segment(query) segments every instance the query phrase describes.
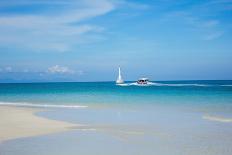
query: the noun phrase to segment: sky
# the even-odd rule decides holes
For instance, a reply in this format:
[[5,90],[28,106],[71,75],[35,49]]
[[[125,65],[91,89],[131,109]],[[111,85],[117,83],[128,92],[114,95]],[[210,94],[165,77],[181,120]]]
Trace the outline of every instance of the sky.
[[232,0],[52,0],[0,0],[0,82],[40,82],[71,81],[114,81],[117,77],[117,67],[121,65],[123,80],[136,80],[140,77],[147,77],[152,80],[232,80]]

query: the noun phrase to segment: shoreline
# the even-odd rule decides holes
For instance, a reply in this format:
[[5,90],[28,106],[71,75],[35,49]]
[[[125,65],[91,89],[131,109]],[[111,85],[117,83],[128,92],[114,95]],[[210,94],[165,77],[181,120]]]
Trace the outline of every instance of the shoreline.
[[21,138],[44,135],[53,133],[62,132],[70,130],[75,127],[79,126],[78,124],[74,124],[62,121],[53,120],[41,117],[35,115],[36,112],[43,111],[43,109],[37,108],[18,107],[12,106],[0,106],[0,143],[4,142],[3,141]]

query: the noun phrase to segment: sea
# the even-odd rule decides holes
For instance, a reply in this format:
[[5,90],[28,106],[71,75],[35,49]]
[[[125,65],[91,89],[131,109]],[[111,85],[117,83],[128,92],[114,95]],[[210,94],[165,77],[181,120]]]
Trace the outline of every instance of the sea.
[[126,85],[120,86],[115,84],[115,82],[85,82],[29,83],[4,83],[0,84],[0,106],[14,106],[46,109],[36,113],[37,116],[57,120],[86,125],[85,128],[77,129],[71,129],[65,132],[33,137],[22,138],[6,141],[0,144],[0,155],[66,155],[64,154],[73,155],[79,154],[90,155],[154,155],[232,155],[232,81],[228,80],[195,80],[193,81],[154,81],[155,85],[147,86]]

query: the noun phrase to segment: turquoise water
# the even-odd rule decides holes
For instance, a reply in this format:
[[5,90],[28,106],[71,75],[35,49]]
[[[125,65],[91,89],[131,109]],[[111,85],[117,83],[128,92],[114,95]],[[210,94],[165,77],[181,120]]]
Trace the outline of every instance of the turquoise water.
[[232,81],[159,81],[159,85],[146,87],[134,86],[116,86],[114,82],[65,83],[38,83],[16,84],[0,84],[0,105],[6,105],[36,107],[41,107],[50,110],[40,112],[35,115],[42,117],[74,123],[88,125],[83,129],[73,129],[68,132],[41,136],[24,138],[8,141],[0,145],[0,154],[9,155],[28,155],[32,154],[45,155],[83,154],[87,155],[108,154],[114,155],[118,154],[129,155],[151,154],[168,155],[182,155],[180,154],[197,155],[201,154],[208,155],[232,155]]
[[34,105],[40,107],[52,105],[56,107],[68,107],[72,108],[76,106],[101,107],[124,106],[130,106],[143,108],[147,106],[160,106],[194,108],[198,110],[205,110],[217,112],[224,112],[230,113],[232,110],[232,81],[164,81],[158,82],[159,86],[118,86],[113,82],[98,82],[76,83],[36,83],[0,84],[0,104],[11,104],[21,106],[32,106]]
[[191,103],[198,104],[197,102],[201,103],[201,102],[213,104],[230,104],[232,101],[232,81],[173,81],[171,82],[158,82],[156,83],[167,84],[169,85],[153,86],[146,87],[132,86],[116,86],[114,82],[104,82],[100,83],[96,82],[82,83],[37,83],[15,84],[0,84],[0,102],[22,102],[48,104],[79,104],[83,105],[100,104],[158,104]]

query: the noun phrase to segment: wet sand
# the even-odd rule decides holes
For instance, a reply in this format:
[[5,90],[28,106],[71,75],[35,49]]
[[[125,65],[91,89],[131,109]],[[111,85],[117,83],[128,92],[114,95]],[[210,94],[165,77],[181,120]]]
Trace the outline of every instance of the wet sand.
[[4,106],[0,106],[0,143],[3,141],[13,139],[25,137],[44,135],[47,134],[61,132],[66,131],[74,127],[76,128],[79,125],[60,121],[46,119],[46,118],[39,117],[34,114],[37,112],[42,111],[42,109],[34,108],[11,107]]

